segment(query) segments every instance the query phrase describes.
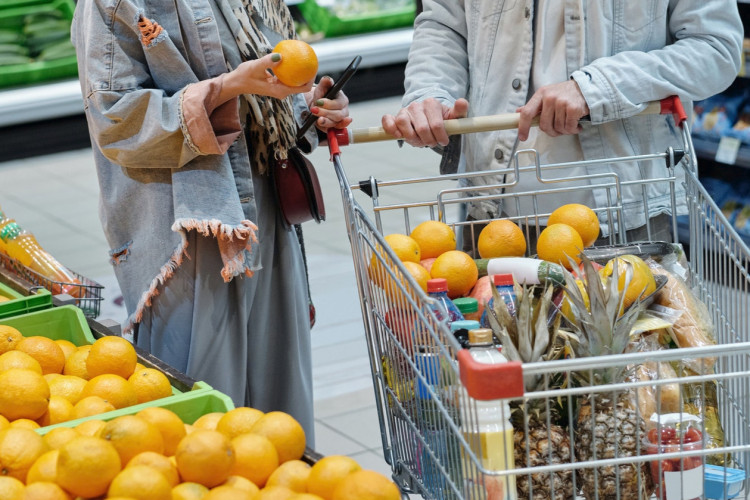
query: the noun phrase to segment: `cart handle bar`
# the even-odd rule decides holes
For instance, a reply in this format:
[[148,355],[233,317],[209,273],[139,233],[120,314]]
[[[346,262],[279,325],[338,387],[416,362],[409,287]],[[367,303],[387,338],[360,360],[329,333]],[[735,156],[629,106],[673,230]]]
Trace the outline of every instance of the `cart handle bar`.
[[460,379],[468,394],[473,399],[485,401],[500,399],[515,399],[524,396],[524,385],[522,363],[517,361],[498,364],[491,364],[481,363],[473,359],[468,349],[463,349],[457,352]]
[[[519,126],[520,113],[504,113],[500,114],[445,120],[444,125],[448,135],[515,129]],[[397,139],[389,134],[381,127],[372,127],[357,129],[331,129],[338,140],[338,145],[345,146],[350,144],[392,140]],[[680,100],[678,96],[671,96],[659,101],[649,102],[646,107],[639,115],[662,114],[672,114],[676,123],[681,126],[688,119]],[[532,126],[538,126],[540,117],[535,117],[532,121]],[[581,121],[590,121],[585,118]]]

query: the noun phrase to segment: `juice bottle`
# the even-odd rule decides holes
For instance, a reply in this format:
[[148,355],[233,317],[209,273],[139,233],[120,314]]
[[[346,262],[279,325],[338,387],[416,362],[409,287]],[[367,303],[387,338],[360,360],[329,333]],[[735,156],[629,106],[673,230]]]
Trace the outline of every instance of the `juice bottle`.
[[73,274],[40,246],[33,234],[21,229],[16,222],[10,222],[4,226],[0,232],[0,238],[3,242],[8,256],[18,261],[23,265],[50,280],[62,283],[58,284],[53,283],[51,292],[55,294],[66,293],[75,297],[80,296],[80,283]]
[[481,314],[478,309],[479,309],[479,305],[477,299],[473,297],[460,297],[453,300],[454,303],[462,314],[465,320],[472,320],[481,321]]
[[[8,218],[0,207],[0,232],[7,225],[12,222],[14,222],[14,219]],[[7,251],[4,243],[0,237],[0,252],[7,255]]]
[[[510,418],[510,409],[508,403],[503,400],[484,401],[472,400],[476,413],[475,418],[466,418],[474,412],[467,409],[463,414],[462,422],[462,432],[473,451],[481,460],[483,469],[494,471],[506,471],[514,468],[514,433]],[[464,481],[468,497],[482,497],[506,500],[517,500],[517,494],[514,474],[504,476],[486,475],[479,481]],[[469,331],[469,352],[475,361],[486,364],[498,364],[508,361],[493,344],[492,330],[481,328]],[[484,496],[480,493],[484,489]]]

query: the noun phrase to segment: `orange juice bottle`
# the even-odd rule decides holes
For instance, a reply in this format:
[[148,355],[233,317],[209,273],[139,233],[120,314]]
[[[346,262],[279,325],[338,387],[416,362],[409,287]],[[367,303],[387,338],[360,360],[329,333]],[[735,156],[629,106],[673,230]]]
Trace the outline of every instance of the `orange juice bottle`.
[[[0,232],[8,224],[15,221],[14,219],[8,218],[0,207]],[[7,254],[4,242],[0,238],[0,253]]]
[[12,221],[6,224],[0,231],[0,239],[4,244],[7,255],[46,278],[53,281],[61,282],[63,284],[53,284],[51,292],[55,294],[66,293],[75,297],[80,296],[80,282],[73,273],[60,263],[40,246],[33,234],[21,229],[16,222]]

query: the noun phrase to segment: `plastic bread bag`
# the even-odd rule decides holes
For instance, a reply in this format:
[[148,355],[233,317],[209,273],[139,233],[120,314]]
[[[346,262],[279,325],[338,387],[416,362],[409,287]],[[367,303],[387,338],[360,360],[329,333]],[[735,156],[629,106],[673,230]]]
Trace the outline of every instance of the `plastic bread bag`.
[[[634,368],[633,377],[633,382],[647,382],[652,381],[657,383],[646,385],[640,385],[630,394],[635,400],[632,406],[637,408],[644,420],[648,420],[652,415],[657,414],[681,412],[681,396],[677,375],[672,366],[669,362],[650,361],[647,360]],[[647,353],[666,349],[659,343],[660,332],[647,332],[638,336],[637,340],[631,343],[631,349],[636,352]]]
[[[682,348],[707,346],[716,344],[713,326],[706,306],[694,294],[683,279],[652,259],[648,259],[647,262],[654,275],[663,275],[668,278],[667,282],[656,295],[652,309],[659,312],[659,306],[683,312],[675,320],[671,328],[671,334],[676,345]],[[685,360],[686,365],[699,374],[713,373],[714,358],[703,358],[692,360]]]

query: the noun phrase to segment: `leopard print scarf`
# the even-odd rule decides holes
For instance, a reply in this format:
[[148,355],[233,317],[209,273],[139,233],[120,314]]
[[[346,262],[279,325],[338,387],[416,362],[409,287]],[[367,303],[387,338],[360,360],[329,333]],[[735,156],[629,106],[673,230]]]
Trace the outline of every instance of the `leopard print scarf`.
[[[287,158],[287,151],[295,145],[297,125],[294,116],[291,96],[284,99],[244,93],[243,97],[249,108],[247,127],[250,142],[248,146],[251,156],[251,160],[261,173],[265,173],[271,161]],[[257,24],[256,19],[260,20],[267,28],[279,34],[285,39],[297,38],[293,20],[284,0],[226,0],[218,2],[224,15],[228,20],[231,16],[238,20],[242,29],[234,35],[243,60],[258,59],[272,51],[273,47]]]

